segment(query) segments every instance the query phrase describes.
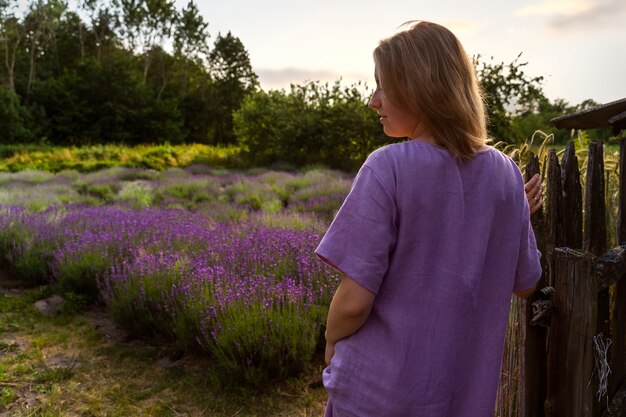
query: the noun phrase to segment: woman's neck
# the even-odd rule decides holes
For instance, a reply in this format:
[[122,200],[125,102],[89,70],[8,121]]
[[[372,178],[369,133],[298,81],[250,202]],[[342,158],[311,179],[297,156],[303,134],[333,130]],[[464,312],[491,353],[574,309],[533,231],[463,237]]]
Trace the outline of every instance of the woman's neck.
[[420,124],[414,129],[412,135],[411,133],[410,139],[424,142],[429,143],[436,146],[442,146],[438,142],[433,136],[430,130],[426,127]]

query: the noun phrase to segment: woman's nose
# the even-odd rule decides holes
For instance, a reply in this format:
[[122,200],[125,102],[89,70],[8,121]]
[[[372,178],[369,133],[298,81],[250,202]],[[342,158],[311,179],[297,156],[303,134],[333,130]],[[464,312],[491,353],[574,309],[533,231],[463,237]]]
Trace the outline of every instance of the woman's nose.
[[381,104],[378,90],[374,92],[374,93],[371,97],[368,103],[368,107],[375,109],[379,108]]

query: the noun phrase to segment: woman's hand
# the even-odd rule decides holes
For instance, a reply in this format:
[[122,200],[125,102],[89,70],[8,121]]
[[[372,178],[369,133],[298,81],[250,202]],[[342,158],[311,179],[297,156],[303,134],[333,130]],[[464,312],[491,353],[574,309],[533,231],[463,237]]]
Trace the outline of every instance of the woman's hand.
[[524,186],[526,197],[528,201],[530,209],[530,214],[533,215],[542,205],[542,194],[541,179],[539,174],[535,174]]

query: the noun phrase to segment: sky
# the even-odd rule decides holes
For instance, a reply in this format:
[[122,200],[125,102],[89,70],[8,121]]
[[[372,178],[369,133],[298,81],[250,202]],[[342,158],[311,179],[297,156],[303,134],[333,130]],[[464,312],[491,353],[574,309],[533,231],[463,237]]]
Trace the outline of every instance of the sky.
[[[252,65],[263,89],[288,89],[290,83],[299,84],[314,80],[332,83],[340,79],[346,84],[364,81],[370,88],[374,85],[372,52],[380,40],[393,35],[402,23],[411,20],[429,20],[446,26],[455,33],[471,56],[479,55],[486,61],[510,63],[521,53],[520,61],[528,63],[525,72],[530,77],[544,76],[543,91],[550,100],[563,99],[574,106],[589,98],[604,104],[626,97],[626,0],[327,0],[194,0],[208,24],[213,42],[218,34],[230,31],[240,39],[249,53]],[[181,10],[189,0],[175,0],[176,7]],[[27,0],[17,0],[21,10],[26,8]],[[69,0],[74,7],[77,0]]]
[[[626,97],[626,0],[433,0],[319,0],[311,1],[289,0],[219,0],[215,1],[195,0],[208,25],[213,41],[218,33],[231,32],[241,40],[248,51],[254,71],[258,74],[262,89],[288,88],[290,83],[301,84],[312,79],[331,83],[341,78],[345,83],[364,81],[370,86],[374,86],[372,52],[380,40],[393,35],[401,24],[409,20],[428,20],[444,25],[453,31],[461,41],[469,55],[480,55],[488,62],[492,56],[495,63],[510,63],[521,53],[521,62],[527,62],[526,75],[544,77],[543,91],[550,100],[561,98],[574,105],[588,99],[605,103]],[[181,9],[189,0],[176,0],[176,6]]]

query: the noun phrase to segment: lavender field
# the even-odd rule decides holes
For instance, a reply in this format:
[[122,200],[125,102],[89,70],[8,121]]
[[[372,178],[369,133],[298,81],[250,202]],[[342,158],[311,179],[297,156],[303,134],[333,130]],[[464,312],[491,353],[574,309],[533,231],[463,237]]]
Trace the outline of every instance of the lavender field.
[[0,174],[0,257],[20,279],[34,285],[52,283],[63,291],[79,294],[91,302],[103,303],[114,320],[137,336],[156,335],[176,343],[181,349],[199,349],[209,355],[234,379],[258,384],[273,378],[286,378],[297,374],[311,361],[323,338],[323,326],[328,306],[339,277],[318,261],[313,252],[323,233],[350,188],[351,177],[337,172],[317,168],[301,173],[254,171],[245,173],[212,170],[201,165],[163,171],[115,168],[88,174],[65,172],[56,175],[37,171]]
[[[33,285],[51,284],[64,294],[70,293],[104,306],[110,317],[134,337],[157,336],[187,351],[200,351],[231,380],[259,387],[269,380],[287,380],[322,356],[324,323],[329,303],[340,278],[316,259],[313,252],[349,190],[352,176],[328,169],[311,169],[296,173],[265,170],[231,171],[197,165],[160,171],[117,167],[90,173],[29,171],[0,174],[0,260],[22,281]],[[513,301],[498,396],[497,415],[515,415],[519,377],[519,303]]]

